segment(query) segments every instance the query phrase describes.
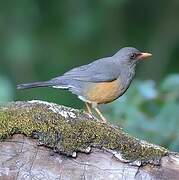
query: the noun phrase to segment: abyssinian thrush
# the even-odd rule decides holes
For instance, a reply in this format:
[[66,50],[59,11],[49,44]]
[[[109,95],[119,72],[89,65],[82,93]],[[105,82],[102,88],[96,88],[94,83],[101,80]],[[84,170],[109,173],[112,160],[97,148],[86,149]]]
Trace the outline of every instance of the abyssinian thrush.
[[110,57],[101,58],[89,64],[74,68],[68,71],[62,75],[54,78],[48,81],[40,82],[36,82],[24,84],[17,85],[17,89],[24,89],[40,87],[51,87],[55,88],[66,89],[77,95],[81,100],[85,102],[88,112],[92,114],[91,107],[95,110],[100,117],[103,122],[106,122],[106,120],[100,112],[97,107],[98,104],[104,104],[109,103],[113,101],[124,94],[130,85],[134,77],[135,73],[136,64],[142,60],[147,58],[152,55],[149,53],[143,53],[135,48],[131,47],[125,47],[120,49],[117,53]]

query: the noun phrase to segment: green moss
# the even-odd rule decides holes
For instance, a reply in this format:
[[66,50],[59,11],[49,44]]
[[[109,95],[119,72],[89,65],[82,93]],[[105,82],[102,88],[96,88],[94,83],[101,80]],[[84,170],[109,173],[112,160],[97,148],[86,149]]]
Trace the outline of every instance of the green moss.
[[[121,130],[121,129],[97,122],[80,111],[76,110],[72,110],[64,107],[55,105],[51,106],[47,104],[22,102],[16,102],[18,103],[13,103],[5,107],[0,107],[0,139],[6,138],[16,133],[22,133],[27,136],[35,138],[39,140],[39,142],[55,150],[67,155],[72,155],[73,152],[77,152],[88,147],[94,147],[111,149],[121,153],[122,157],[129,161],[133,161],[152,162],[160,159],[160,158],[169,152],[164,148],[144,143],[130,136]],[[65,119],[63,112],[66,111],[72,112],[74,117],[67,116]]]

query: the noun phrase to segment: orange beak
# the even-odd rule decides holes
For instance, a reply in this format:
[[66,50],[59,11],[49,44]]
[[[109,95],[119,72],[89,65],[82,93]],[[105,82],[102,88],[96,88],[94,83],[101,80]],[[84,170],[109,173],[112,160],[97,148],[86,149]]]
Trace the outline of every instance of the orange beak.
[[140,53],[137,57],[138,60],[143,60],[148,58],[152,56],[152,54],[150,53]]

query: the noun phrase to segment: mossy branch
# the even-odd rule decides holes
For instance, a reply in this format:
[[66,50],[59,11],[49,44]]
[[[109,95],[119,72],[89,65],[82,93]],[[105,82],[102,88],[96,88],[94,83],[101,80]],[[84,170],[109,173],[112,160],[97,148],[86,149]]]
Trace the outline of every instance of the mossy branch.
[[2,140],[11,136],[14,134],[20,133],[30,137],[38,139],[39,143],[51,148],[55,151],[66,155],[75,157],[77,154],[77,152],[84,152],[89,153],[92,147],[101,148],[111,152],[119,159],[122,161],[128,162],[139,165],[147,163],[155,164],[159,164],[162,157],[168,155],[168,150],[162,147],[156,145],[150,144],[144,141],[135,138],[131,136],[124,132],[121,128],[115,127],[109,124],[104,124],[99,121],[95,118],[88,114],[83,111],[66,107],[59,105],[42,101],[30,101],[26,102],[13,102],[6,105],[0,105],[0,139]]

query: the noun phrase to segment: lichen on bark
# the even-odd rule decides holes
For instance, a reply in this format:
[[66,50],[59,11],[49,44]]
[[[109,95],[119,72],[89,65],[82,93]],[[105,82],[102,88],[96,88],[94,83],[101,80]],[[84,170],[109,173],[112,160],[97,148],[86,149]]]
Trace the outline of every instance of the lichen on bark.
[[168,150],[162,147],[156,145],[150,144],[144,141],[139,140],[131,136],[124,132],[121,128],[113,126],[109,124],[104,124],[99,121],[95,118],[88,114],[82,111],[42,101],[31,101],[27,102],[13,102],[7,105],[0,105],[0,138],[1,140],[9,137],[14,134],[19,133],[25,134],[26,136],[38,139],[39,143],[47,146],[51,148],[55,151],[67,155],[72,156],[76,152],[82,151],[83,152],[89,152],[90,147],[104,148],[112,151],[117,153],[123,159],[130,162],[138,161],[142,163],[153,163],[158,164],[161,158],[162,157],[168,154]]

